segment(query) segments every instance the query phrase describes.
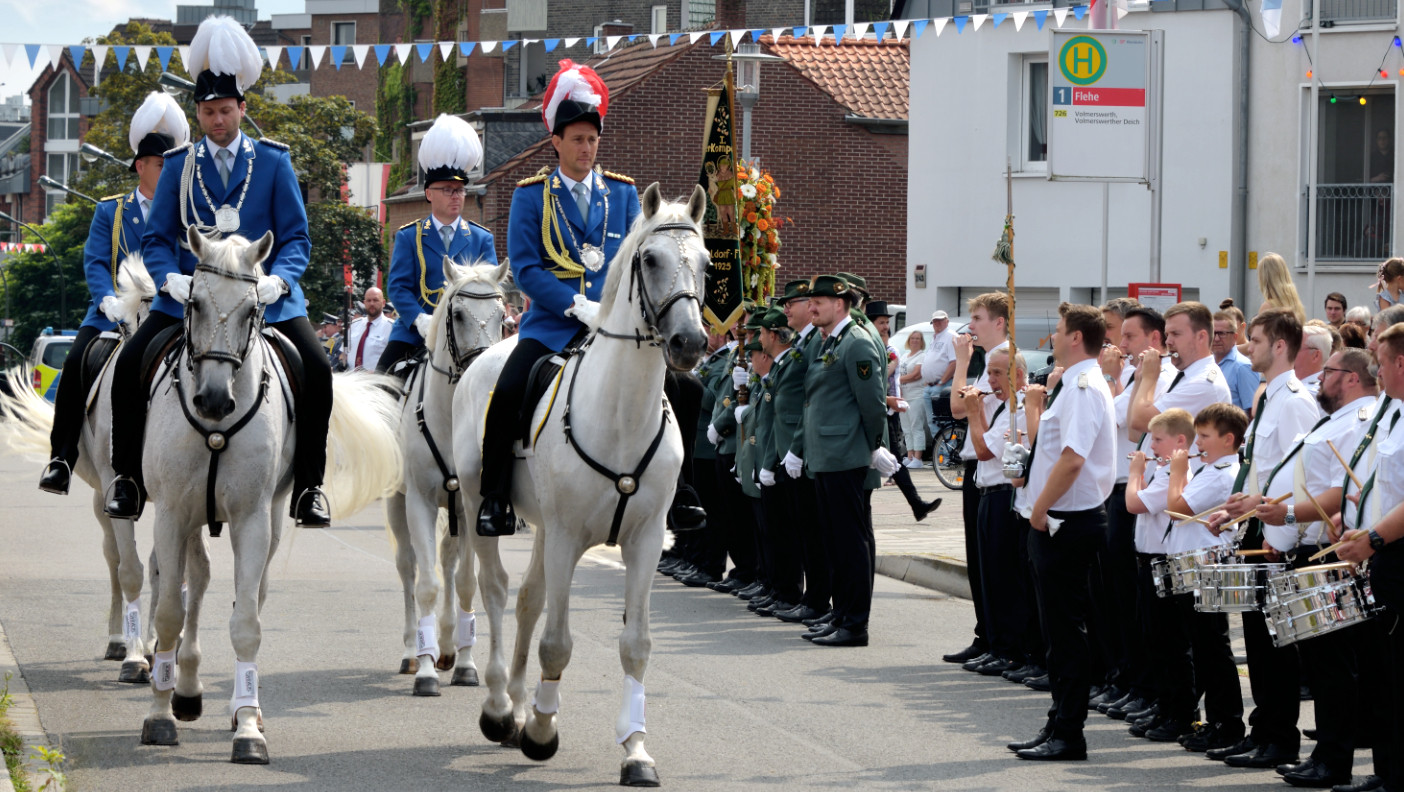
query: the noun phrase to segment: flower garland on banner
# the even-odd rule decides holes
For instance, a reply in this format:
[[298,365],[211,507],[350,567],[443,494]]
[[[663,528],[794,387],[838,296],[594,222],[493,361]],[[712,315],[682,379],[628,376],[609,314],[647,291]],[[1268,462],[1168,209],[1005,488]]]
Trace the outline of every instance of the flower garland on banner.
[[746,295],[760,303],[774,293],[778,266],[777,255],[781,245],[778,232],[782,226],[793,221],[775,214],[774,207],[781,192],[770,173],[743,160],[737,171],[738,190],[743,201],[738,225],[740,230],[740,252]]

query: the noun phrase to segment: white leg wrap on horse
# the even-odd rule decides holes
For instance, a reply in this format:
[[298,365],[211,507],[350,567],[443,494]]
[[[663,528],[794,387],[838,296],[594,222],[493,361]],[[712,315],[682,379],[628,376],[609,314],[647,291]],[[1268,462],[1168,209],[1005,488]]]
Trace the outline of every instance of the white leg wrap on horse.
[[430,615],[421,618],[418,623],[416,656],[430,655],[437,661],[439,654],[436,621],[434,616]]
[[241,707],[258,707],[258,677],[257,664],[253,662],[236,662],[236,667],[233,696],[231,703],[231,712],[236,714]]
[[536,690],[533,696],[532,706],[539,712],[543,714],[553,714],[559,711],[559,695],[558,688],[561,680],[547,680],[543,679],[538,682]]
[[630,675],[626,675],[622,705],[619,717],[616,723],[617,743],[623,744],[633,733],[646,733],[645,724],[645,689],[643,684]]
[[176,659],[177,651],[173,649],[166,652],[155,652],[154,657],[154,667],[152,671],[152,680],[156,689],[162,691],[171,690],[175,687],[177,678]]
[[140,598],[138,597],[126,605],[123,623],[123,636],[125,640],[129,641],[140,639],[141,631]]
[[476,620],[474,612],[464,612],[460,610],[458,619],[457,632],[457,647],[461,649],[474,646],[476,642]]

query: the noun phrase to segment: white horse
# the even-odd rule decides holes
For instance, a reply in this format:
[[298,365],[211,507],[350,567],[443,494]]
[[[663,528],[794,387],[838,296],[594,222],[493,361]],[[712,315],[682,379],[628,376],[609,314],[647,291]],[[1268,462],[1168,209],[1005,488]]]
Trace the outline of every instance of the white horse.
[[[567,364],[552,398],[544,398],[532,417],[533,447],[518,465],[511,494],[517,515],[539,528],[516,605],[517,633],[509,685],[501,640],[508,578],[498,553],[498,540],[463,531],[462,539],[478,555],[481,593],[490,623],[490,658],[485,675],[488,691],[479,726],[490,741],[518,741],[526,757],[545,761],[557,751],[558,686],[573,649],[568,620],[570,585],[577,562],[590,547],[606,542],[619,544],[626,568],[624,628],[618,642],[625,677],[615,736],[624,749],[621,785],[658,786],[654,761],[644,749],[644,673],[651,646],[648,627],[651,586],[683,457],[681,435],[663,394],[666,369],[691,370],[706,349],[706,337],[700,313],[704,274],[709,258],[699,226],[707,204],[704,190],[697,186],[687,204],[663,202],[655,183],[643,192],[641,215],[612,262],[602,295],[598,324],[587,350]],[[489,349],[461,380],[455,395],[455,456],[460,473],[481,469],[482,420],[492,389],[515,338]],[[525,673],[532,632],[545,602],[547,619],[538,650],[542,677],[527,708]],[[476,515],[482,500],[474,486],[464,489],[466,513]]]
[[[396,564],[403,586],[405,614],[401,673],[415,674],[414,695],[435,696],[440,694],[437,670],[454,669],[451,685],[477,686],[479,674],[470,654],[477,632],[471,600],[475,579],[470,558],[464,568],[469,606],[458,610],[456,636],[454,584],[459,557],[458,540],[447,530],[450,519],[456,520],[457,530],[473,530],[469,515],[465,514],[453,465],[452,399],[456,383],[479,354],[500,340],[505,308],[504,295],[499,285],[509,270],[508,265],[457,266],[448,256],[443,259],[444,292],[432,316],[427,340],[428,356],[406,382],[399,423],[399,445],[404,457],[404,488],[386,500],[387,518],[396,552]],[[436,557],[442,571],[436,575]]]
[[[252,243],[237,235],[221,241],[209,241],[192,228],[186,238],[198,262],[186,308],[185,336],[180,352],[156,383],[150,408],[143,473],[156,509],[154,530],[157,562],[163,572],[154,620],[157,642],[152,678],[153,704],[142,728],[142,744],[178,745],[176,719],[193,720],[202,714],[198,620],[210,575],[202,528],[208,521],[228,521],[236,590],[229,632],[236,657],[234,688],[230,708],[235,729],[232,762],[266,764],[269,752],[260,728],[257,658],[261,640],[260,610],[269,584],[268,567],[281,535],[282,505],[289,501],[295,444],[290,409],[279,384],[274,353],[261,333],[262,309],[254,289],[274,240],[271,232]],[[383,377],[362,371],[336,377],[328,447],[329,502],[342,514],[350,514],[399,485],[401,463],[395,439],[397,404]],[[179,580],[189,583],[185,604],[179,595]]]
[[[111,466],[111,393],[113,365],[125,337],[108,360],[90,396],[91,407],[86,411],[80,438],[80,454],[74,473],[93,488],[93,512],[103,532],[103,552],[109,568],[111,591],[108,620],[108,641],[104,659],[123,661],[117,681],[127,683],[145,683],[149,681],[148,645],[153,637],[149,618],[143,630],[140,597],[145,573],[136,540],[133,521],[109,517],[103,507],[107,488],[116,476]],[[54,422],[54,405],[39,397],[32,389],[12,376],[12,396],[0,397],[0,429],[11,448],[37,458],[49,458],[49,432]],[[121,305],[121,314],[126,326],[133,330],[145,319],[156,290],[140,254],[132,254],[120,263],[114,291]],[[152,565],[153,595],[158,574]],[[153,596],[150,612],[154,614],[155,600]],[[75,381],[65,387],[80,387]]]

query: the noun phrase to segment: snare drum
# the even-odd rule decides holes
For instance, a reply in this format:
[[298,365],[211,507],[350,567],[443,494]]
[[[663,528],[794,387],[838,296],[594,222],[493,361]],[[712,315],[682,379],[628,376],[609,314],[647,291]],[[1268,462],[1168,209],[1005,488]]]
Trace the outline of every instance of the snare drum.
[[1202,569],[1199,586],[1196,590],[1196,610],[1203,612],[1249,612],[1259,610],[1266,596],[1266,586],[1268,578],[1287,569],[1286,564],[1276,563],[1261,564],[1255,563],[1223,563]]
[[1278,647],[1346,628],[1370,619],[1378,611],[1368,580],[1357,573],[1353,564],[1343,562],[1283,571],[1269,579],[1269,591],[1264,608],[1268,629]]
[[[1161,597],[1194,593],[1199,587],[1204,570],[1232,556],[1232,548],[1220,545],[1208,547],[1166,556],[1163,562],[1156,562],[1164,565],[1164,578],[1156,577],[1157,593]],[[1153,562],[1153,573],[1157,570]]]
[[1152,578],[1157,596],[1162,597],[1169,596],[1171,586],[1168,562],[1166,557],[1153,558],[1150,565]]

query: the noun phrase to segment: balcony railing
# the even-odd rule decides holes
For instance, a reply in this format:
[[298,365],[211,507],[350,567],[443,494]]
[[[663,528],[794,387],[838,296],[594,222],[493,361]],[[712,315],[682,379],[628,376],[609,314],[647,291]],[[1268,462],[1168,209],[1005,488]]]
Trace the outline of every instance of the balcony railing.
[[[1317,229],[1315,258],[1319,261],[1380,261],[1392,252],[1392,207],[1393,185],[1385,183],[1368,184],[1317,184]],[[1307,208],[1304,191],[1303,212]]]
[[1393,22],[1397,15],[1397,0],[1319,0],[1323,26],[1375,22]]

